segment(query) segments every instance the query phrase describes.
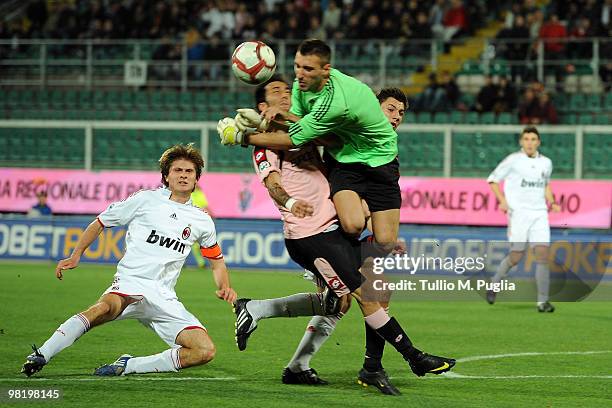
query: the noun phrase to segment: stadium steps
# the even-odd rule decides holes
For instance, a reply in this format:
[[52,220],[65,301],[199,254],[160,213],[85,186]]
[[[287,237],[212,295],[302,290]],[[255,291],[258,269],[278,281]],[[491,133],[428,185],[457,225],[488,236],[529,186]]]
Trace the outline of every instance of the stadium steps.
[[[494,37],[503,26],[502,22],[496,21],[491,23],[486,27],[477,31],[474,37],[469,38],[461,44],[452,46],[449,53],[440,54],[437,59],[437,72],[448,71],[453,74],[459,71],[465,62],[471,59],[476,59],[484,50],[486,39]],[[427,64],[422,72],[413,73],[410,82],[412,84],[402,89],[409,95],[414,95],[420,93],[427,85],[429,80],[429,76],[433,71],[431,64]]]

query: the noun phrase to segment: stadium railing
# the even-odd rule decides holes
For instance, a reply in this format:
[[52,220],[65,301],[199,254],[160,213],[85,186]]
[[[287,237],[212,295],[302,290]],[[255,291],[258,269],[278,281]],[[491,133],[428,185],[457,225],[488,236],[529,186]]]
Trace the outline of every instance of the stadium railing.
[[[20,120],[0,120],[0,167],[36,167],[77,168],[89,170],[112,169],[154,169],[158,156],[171,144],[192,142],[199,146],[205,159],[205,170],[227,172],[250,172],[252,168],[250,149],[222,147],[216,135],[216,122],[146,121]],[[500,160],[518,148],[517,137],[523,126],[511,125],[403,124],[398,129],[398,145],[402,174],[444,177],[463,176],[481,176],[491,171]],[[612,170],[609,159],[612,155],[612,127],[603,125],[583,126],[540,126],[543,153],[553,159],[556,177],[571,178],[609,178]]]
[[[239,41],[222,41],[215,45],[203,42],[192,46],[209,47],[203,59],[192,59],[189,47],[183,41],[153,40],[81,40],[18,39],[14,40],[0,40],[0,86],[83,87],[88,88],[138,86],[137,80],[145,78],[147,86],[173,88],[184,90],[208,87],[236,88],[239,84],[230,72],[229,58]],[[610,62],[611,38],[573,38],[554,40],[565,44],[568,53],[562,57],[548,58],[544,50],[544,43],[536,40],[514,40],[489,38],[472,41],[453,41],[446,44],[433,40],[392,41],[387,39],[329,41],[333,51],[334,65],[376,87],[413,85],[411,72],[432,72],[448,70],[463,76],[529,74],[543,83],[552,71],[563,70],[572,77],[585,77],[578,82],[584,82],[583,88],[601,92],[602,88],[599,84],[599,67]],[[275,40],[268,43],[275,49],[279,73],[292,74],[293,56],[299,42],[287,40]],[[507,47],[519,45],[528,49],[523,57],[511,60],[507,58]],[[455,45],[464,47],[464,51],[452,52]],[[137,81],[128,86],[126,76]],[[451,53],[443,58],[439,57],[449,48]],[[481,85],[481,80],[476,78],[474,87]]]

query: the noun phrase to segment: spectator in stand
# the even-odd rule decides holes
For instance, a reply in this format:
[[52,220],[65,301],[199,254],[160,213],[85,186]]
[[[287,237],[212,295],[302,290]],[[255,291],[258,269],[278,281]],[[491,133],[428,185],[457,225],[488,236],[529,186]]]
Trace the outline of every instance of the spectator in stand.
[[460,106],[461,92],[457,84],[453,75],[449,71],[445,70],[446,71],[442,71],[441,78],[441,85],[444,90],[446,94],[446,99],[448,102],[448,108],[452,110],[456,109],[465,110],[465,107]]
[[524,95],[523,100],[519,107],[519,120],[521,124],[527,124],[532,123],[532,118],[534,117],[535,111],[537,108],[538,101],[532,88],[528,87],[525,91]]
[[515,24],[515,20],[516,16],[521,15],[523,15],[522,3],[520,2],[513,2],[511,6],[511,9],[506,12],[505,19],[504,23],[505,29],[511,29]]
[[609,62],[605,64],[600,66],[599,73],[601,80],[602,80],[605,92],[607,93],[612,91],[612,63]]
[[175,61],[179,61],[181,58],[181,50],[180,45],[175,43],[169,36],[162,38],[162,43],[157,47],[153,53],[152,58],[155,63],[149,65],[150,72],[153,79],[164,80],[178,80],[180,76],[178,67],[175,65]]
[[544,43],[545,72],[548,73],[552,72],[555,76],[557,87],[561,87],[561,82],[563,75],[563,68],[559,61],[565,59],[567,32],[565,26],[561,24],[556,14],[551,14],[550,19],[540,28],[540,38]]
[[577,22],[570,33],[570,38],[572,41],[572,45],[569,49],[568,55],[571,59],[590,60],[592,57],[592,43],[589,41],[581,41],[587,37],[592,37],[596,36],[596,32],[592,29],[591,22],[587,17],[581,17]]
[[498,92],[498,87],[493,82],[492,75],[487,75],[485,78],[485,83],[477,95],[475,107],[475,110],[480,113],[485,112],[489,112],[493,111],[495,104],[497,100]]
[[544,13],[540,8],[535,11],[527,15],[527,26],[529,27],[530,37],[533,40],[538,39],[539,37],[540,30],[543,24],[544,20]]
[[431,8],[429,14],[429,23],[431,27],[433,32],[437,38],[444,39],[444,28],[443,24],[445,9],[445,0],[436,0],[434,5]]
[[497,91],[497,100],[495,106],[495,111],[499,113],[500,112],[512,112],[516,108],[517,104],[517,95],[516,90],[514,86],[510,80],[506,77],[501,77],[499,81],[499,85]]
[[47,201],[47,191],[41,191],[36,194],[38,200],[37,204],[32,207],[28,213],[28,217],[33,217],[48,216],[52,215],[52,209],[48,206]]
[[429,84],[421,94],[417,97],[415,109],[417,112],[422,111],[434,112],[447,111],[449,108],[449,104],[445,88],[438,83],[437,76],[435,73],[431,73],[429,77]]
[[519,14],[514,17],[514,24],[512,28],[502,30],[498,36],[502,42],[500,47],[503,51],[503,55],[510,63],[512,80],[515,81],[519,77],[524,77],[525,73],[525,62],[528,56],[530,33],[525,23],[525,19],[523,15]]
[[320,18],[313,14],[310,18],[310,27],[307,33],[307,38],[314,38],[322,40],[326,40],[327,35],[326,31],[320,22]]
[[333,36],[333,34],[340,26],[341,19],[342,15],[341,10],[338,6],[335,0],[331,0],[323,13],[323,17],[322,24],[324,29],[326,30],[329,37]]
[[601,28],[601,32],[607,32],[612,25],[612,0],[605,0],[603,5],[602,5],[600,14],[597,22]]
[[537,103],[533,113],[531,124],[558,124],[558,117],[556,109],[553,104],[548,93],[544,92],[539,95]]
[[451,5],[444,15],[443,22],[444,28],[444,40],[447,41],[461,36],[468,31],[468,23],[464,6],[462,0],[451,0]]
[[428,22],[427,14],[423,11],[418,11],[416,18],[416,23],[412,26],[411,33],[411,39],[417,40],[411,48],[414,54],[419,55],[427,55],[430,51],[430,45],[427,41],[431,40],[433,37],[433,33],[431,28]]

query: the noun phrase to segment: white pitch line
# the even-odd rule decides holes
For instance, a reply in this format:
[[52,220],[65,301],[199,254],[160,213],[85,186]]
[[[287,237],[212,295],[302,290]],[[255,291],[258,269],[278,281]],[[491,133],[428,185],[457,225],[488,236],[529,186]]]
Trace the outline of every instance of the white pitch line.
[[468,375],[452,372],[448,372],[436,377],[425,377],[431,379],[439,378],[458,379],[528,379],[551,378],[561,379],[565,378],[570,379],[612,379],[612,375],[520,375],[498,376],[487,376],[475,375],[477,376]]
[[577,351],[555,352],[532,352],[512,353],[492,355],[488,355],[472,356],[460,358],[456,360],[459,363],[475,361],[490,359],[494,359],[515,357],[532,356],[555,355],[580,355],[601,354],[612,353],[612,350],[605,350],[603,351]]
[[234,377],[138,377],[134,376],[126,377],[92,377],[90,378],[36,378],[38,377],[30,378],[0,378],[0,383],[5,382],[30,382],[30,384],[34,384],[38,382],[71,382],[76,381],[80,382],[103,381],[235,381],[238,379]]
[[[438,376],[423,377],[427,379],[528,379],[551,378],[564,379],[562,378],[573,379],[612,379],[612,375],[509,375],[495,376],[467,375],[454,372],[447,372]],[[612,350],[601,350],[599,351],[577,351],[555,352],[533,352],[511,353],[492,355],[469,356],[457,359],[457,363],[462,363],[482,360],[506,358],[519,357],[557,355],[588,355],[612,353]]]

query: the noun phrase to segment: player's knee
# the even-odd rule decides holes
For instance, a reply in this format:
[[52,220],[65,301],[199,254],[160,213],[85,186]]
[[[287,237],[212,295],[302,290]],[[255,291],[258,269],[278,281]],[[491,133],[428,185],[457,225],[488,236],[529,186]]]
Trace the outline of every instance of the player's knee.
[[107,316],[111,314],[112,310],[112,309],[111,305],[105,302],[99,302],[94,305],[90,307],[86,313],[90,315],[90,317],[94,318],[95,319]]
[[202,345],[196,349],[197,360],[199,365],[205,364],[213,360],[216,354],[216,349],[215,345],[211,342],[210,344],[206,344]]
[[511,265],[514,266],[519,263],[524,253],[523,251],[513,251],[508,258]]
[[351,236],[359,237],[365,227],[365,223],[364,220],[351,219],[347,220],[341,220],[342,228],[345,233]]

